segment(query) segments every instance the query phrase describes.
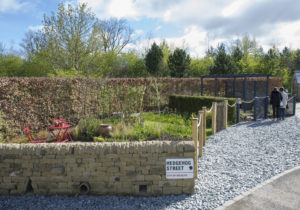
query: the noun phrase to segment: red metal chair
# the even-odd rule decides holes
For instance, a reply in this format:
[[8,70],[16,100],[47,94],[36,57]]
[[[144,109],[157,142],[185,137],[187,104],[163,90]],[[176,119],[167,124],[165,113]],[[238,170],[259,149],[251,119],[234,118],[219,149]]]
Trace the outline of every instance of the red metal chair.
[[39,139],[34,139],[31,134],[29,129],[27,125],[27,127],[25,129],[26,134],[31,144],[32,143],[43,143],[47,141],[47,138]]
[[64,125],[62,124],[66,124],[66,119],[61,119],[57,117],[58,118],[55,118],[52,122],[55,127],[58,127]]
[[[52,121],[53,123],[54,124],[50,126],[49,129],[51,133],[56,140],[56,142],[67,142],[72,141],[71,133],[72,131],[68,129],[71,125],[66,124],[66,119],[62,119],[57,117]],[[54,133],[55,130],[58,130],[59,133],[57,134]],[[60,135],[61,134],[63,135]]]

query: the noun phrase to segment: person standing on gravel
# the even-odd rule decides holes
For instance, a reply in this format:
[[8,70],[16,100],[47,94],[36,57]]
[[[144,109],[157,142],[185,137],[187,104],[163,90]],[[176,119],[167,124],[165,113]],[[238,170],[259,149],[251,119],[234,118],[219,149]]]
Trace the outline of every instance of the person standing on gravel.
[[288,98],[288,94],[285,92],[283,87],[281,87],[280,90],[280,92],[282,99],[280,103],[280,107],[279,114],[281,120],[284,120],[285,116],[285,110],[287,106]]
[[276,116],[277,120],[279,118],[279,114],[280,102],[282,99],[282,97],[277,87],[274,87],[273,91],[271,93],[270,101],[270,105],[272,105],[273,111],[273,118],[274,120]]

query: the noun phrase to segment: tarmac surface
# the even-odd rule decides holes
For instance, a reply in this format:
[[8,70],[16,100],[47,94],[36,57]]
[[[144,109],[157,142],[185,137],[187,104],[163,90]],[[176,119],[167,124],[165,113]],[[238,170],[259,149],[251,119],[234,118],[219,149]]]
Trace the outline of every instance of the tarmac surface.
[[[217,210],[266,210],[270,209],[279,210],[295,210],[300,209],[300,166],[299,166],[284,172],[270,179],[247,192],[237,197],[232,200],[228,201],[223,205],[215,209]],[[300,120],[300,103],[296,103],[296,115]],[[300,138],[299,143],[300,145]]]

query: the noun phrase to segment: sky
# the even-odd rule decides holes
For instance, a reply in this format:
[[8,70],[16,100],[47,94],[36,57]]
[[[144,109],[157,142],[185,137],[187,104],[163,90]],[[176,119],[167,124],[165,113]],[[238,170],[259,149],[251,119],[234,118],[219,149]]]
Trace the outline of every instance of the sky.
[[208,46],[217,47],[219,43],[229,43],[246,35],[248,35],[266,50],[275,44],[280,50],[285,46],[295,49],[300,48],[300,0],[72,0],[68,1],[48,0],[0,0],[0,42],[8,49],[12,48],[19,50],[19,45],[28,30],[36,30],[40,29],[42,25],[43,15],[50,16],[52,12],[57,12],[57,7],[59,3],[63,3],[75,5],[81,3],[87,3],[88,5],[99,19],[107,19],[111,17],[127,19],[129,24],[134,32],[135,42],[129,45],[127,49],[134,49],[141,51],[148,48],[154,40],[159,44],[164,40],[173,48],[177,47],[186,49],[190,53],[192,57],[203,57]]

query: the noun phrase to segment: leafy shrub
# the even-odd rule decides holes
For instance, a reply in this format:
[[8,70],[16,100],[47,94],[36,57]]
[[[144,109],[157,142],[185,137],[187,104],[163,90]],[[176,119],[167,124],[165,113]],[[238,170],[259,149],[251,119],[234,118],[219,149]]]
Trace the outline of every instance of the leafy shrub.
[[102,121],[100,119],[92,118],[87,118],[80,120],[77,129],[76,127],[72,133],[74,139],[83,140],[93,140],[94,135],[95,136],[98,136],[98,130],[101,123],[102,125]]
[[13,135],[13,131],[11,130],[9,125],[7,121],[3,118],[4,116],[1,110],[0,113],[0,142],[7,142],[12,135]]
[[[175,95],[171,95],[169,98],[169,108],[178,112],[188,113],[192,114],[193,113],[198,113],[198,111],[202,110],[202,107],[206,106],[208,110],[211,107],[213,102],[223,102],[224,100],[228,100],[228,103],[231,105],[235,103],[237,99],[233,98],[214,97],[208,96],[195,96]],[[236,107],[228,107],[228,121],[233,122],[233,124],[236,120]]]
[[104,138],[100,137],[93,137],[93,141],[98,142],[104,142],[106,140]]

